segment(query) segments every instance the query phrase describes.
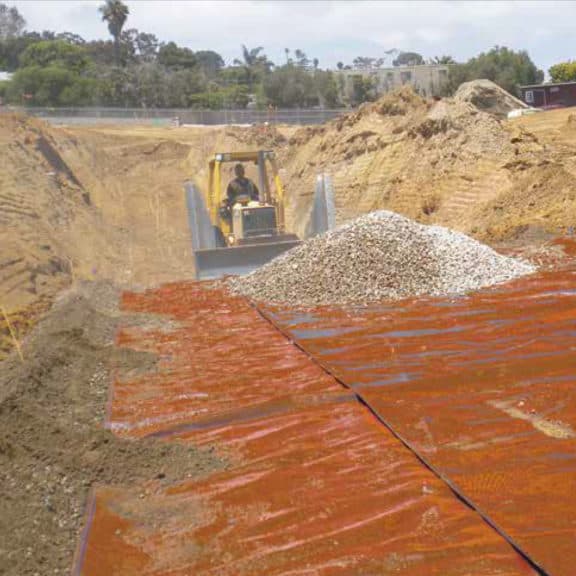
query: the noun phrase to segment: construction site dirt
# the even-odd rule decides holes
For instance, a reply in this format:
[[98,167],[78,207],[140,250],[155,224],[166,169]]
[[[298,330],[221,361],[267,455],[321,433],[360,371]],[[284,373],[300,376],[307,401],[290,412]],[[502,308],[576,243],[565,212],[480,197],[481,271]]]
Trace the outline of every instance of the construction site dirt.
[[[21,116],[0,116],[0,469],[0,575],[12,576],[72,573],[76,576],[297,575],[403,574],[448,576],[537,574],[571,576],[575,559],[573,542],[576,416],[572,393],[576,363],[575,220],[576,133],[570,110],[558,110],[506,121],[463,98],[433,103],[404,90],[320,127],[55,127]],[[539,266],[536,273],[465,296],[409,299],[355,306],[298,309],[261,304],[230,294],[222,284],[195,282],[183,186],[184,180],[204,181],[207,159],[218,150],[272,149],[277,153],[288,201],[286,216],[292,229],[303,232],[310,215],[314,179],[320,170],[333,176],[338,224],[380,208],[395,211],[421,223],[448,226]]]
[[[120,317],[117,306],[118,292],[106,283],[80,285],[61,296],[22,346],[23,363],[16,354],[3,362],[0,375],[0,482],[2,489],[0,504],[0,573],[8,575],[68,574],[75,545],[81,529],[87,495],[95,483],[122,484],[162,477],[167,479],[194,477],[226,465],[211,449],[167,445],[152,441],[133,443],[120,439],[102,426],[105,415],[111,374],[143,374],[154,371],[157,359],[153,355],[114,347],[114,340]],[[154,326],[154,319],[140,316],[137,322],[143,326]],[[135,319],[124,318],[129,323]]]
[[162,359],[153,377],[116,380],[108,426],[124,437],[160,437],[169,442],[224,445],[230,450],[231,467],[199,481],[95,490],[87,533],[75,567],[77,575],[196,574],[534,574],[569,574],[574,562],[572,541],[573,471],[571,453],[576,436],[571,395],[575,365],[573,262],[561,267],[468,297],[412,301],[350,311],[327,308],[301,312],[269,307],[260,313],[244,300],[196,283],[173,284],[140,294],[125,294],[123,302],[127,311],[159,314],[178,324],[168,333],[131,328],[120,333],[119,344],[157,355]]
[[[34,119],[10,115],[0,115],[0,301],[24,333],[48,307],[56,294],[76,280],[109,280],[117,284],[144,286],[193,277],[189,232],[182,183],[190,179],[205,185],[207,159],[218,150],[274,149],[278,156],[288,199],[287,225],[301,236],[309,218],[315,179],[320,170],[332,175],[339,224],[375,209],[389,209],[424,223],[440,224],[461,231],[490,244],[522,238],[529,244],[568,233],[576,220],[576,197],[574,191],[576,133],[569,108],[505,122],[460,100],[433,104],[408,92],[369,105],[326,125],[311,128],[277,127],[187,127],[175,128],[107,126],[57,128]],[[4,319],[0,319],[0,350],[8,351],[11,341]]]

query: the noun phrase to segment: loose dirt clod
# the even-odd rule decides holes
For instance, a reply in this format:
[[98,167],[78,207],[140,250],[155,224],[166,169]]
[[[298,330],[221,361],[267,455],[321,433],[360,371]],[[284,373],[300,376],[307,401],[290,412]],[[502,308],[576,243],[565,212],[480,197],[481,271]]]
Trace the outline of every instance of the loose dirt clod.
[[436,296],[457,295],[507,281],[534,271],[534,267],[527,263],[504,256],[463,234],[438,226],[425,226],[390,211],[377,211],[357,219],[352,222],[326,234],[309,240],[247,276],[229,279],[229,286],[234,293],[246,295],[256,300],[293,305],[355,304],[425,295]]

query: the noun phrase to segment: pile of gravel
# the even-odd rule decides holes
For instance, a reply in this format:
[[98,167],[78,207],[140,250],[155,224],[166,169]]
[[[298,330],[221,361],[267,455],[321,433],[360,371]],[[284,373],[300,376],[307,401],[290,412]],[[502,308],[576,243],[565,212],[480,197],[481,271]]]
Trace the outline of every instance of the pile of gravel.
[[354,304],[427,295],[436,296],[457,295],[507,281],[534,271],[534,267],[528,263],[500,255],[487,246],[463,234],[438,226],[425,226],[390,211],[377,211],[361,217],[339,228],[305,242],[248,275],[227,280],[230,291],[261,301],[299,306],[334,304]]

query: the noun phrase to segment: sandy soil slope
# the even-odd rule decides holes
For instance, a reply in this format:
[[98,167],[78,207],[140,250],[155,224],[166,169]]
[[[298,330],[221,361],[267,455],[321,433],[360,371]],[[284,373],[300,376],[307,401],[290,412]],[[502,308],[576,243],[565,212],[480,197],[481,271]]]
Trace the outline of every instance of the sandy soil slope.
[[576,125],[569,111],[547,112],[513,121],[502,120],[497,116],[480,110],[470,103],[456,100],[427,101],[406,90],[365,106],[359,111],[321,127],[304,128],[292,137],[285,161],[289,167],[293,225],[301,229],[311,206],[310,188],[317,172],[326,171],[333,176],[338,218],[342,222],[377,208],[390,209],[424,222],[443,224],[492,242],[515,237],[533,229],[554,233],[566,233],[576,220],[576,194],[574,190],[574,153]]

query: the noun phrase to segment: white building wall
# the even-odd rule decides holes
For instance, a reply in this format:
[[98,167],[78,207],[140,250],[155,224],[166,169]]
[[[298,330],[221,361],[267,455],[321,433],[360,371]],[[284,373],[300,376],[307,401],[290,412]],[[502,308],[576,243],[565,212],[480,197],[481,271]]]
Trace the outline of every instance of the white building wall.
[[404,85],[409,84],[423,96],[440,96],[448,81],[450,65],[421,65],[419,66],[407,66],[384,68],[369,70],[338,70],[334,71],[337,81],[343,89],[345,99],[351,99],[353,92],[353,82],[355,76],[367,77],[372,79],[377,94],[381,95]]

